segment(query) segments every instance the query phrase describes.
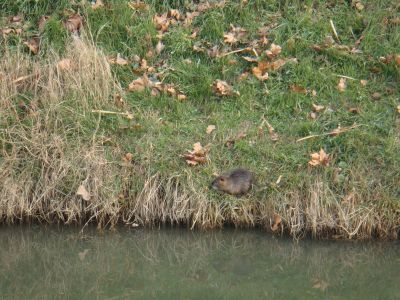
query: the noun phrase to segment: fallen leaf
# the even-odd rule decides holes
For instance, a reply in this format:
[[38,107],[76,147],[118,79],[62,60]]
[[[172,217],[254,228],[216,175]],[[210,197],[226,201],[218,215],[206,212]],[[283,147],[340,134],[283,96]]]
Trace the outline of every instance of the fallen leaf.
[[225,146],[230,149],[234,146],[235,142],[244,138],[248,135],[245,133],[247,132],[241,131],[235,136],[236,137],[230,138],[225,142]]
[[9,23],[13,23],[14,26],[21,25],[22,23],[22,17],[18,15],[10,17],[9,21],[11,22]]
[[279,69],[285,65],[287,61],[283,59],[278,59],[270,63],[270,69],[274,71],[278,70]]
[[400,105],[398,105],[397,107],[397,111],[400,115]]
[[85,249],[84,251],[78,253],[79,258],[82,262],[84,260],[86,256],[89,251],[89,249]]
[[358,1],[355,3],[355,7],[358,11],[362,11],[364,9],[364,5],[360,2],[362,1]]
[[163,32],[167,31],[170,24],[170,20],[168,19],[167,14],[157,14],[153,17],[153,21],[155,25],[157,30],[161,30]]
[[92,1],[92,9],[94,9],[94,10],[98,9],[102,7],[104,7],[104,5],[102,1],[103,0],[97,0],[93,3]]
[[241,27],[239,26],[236,27],[231,24],[230,26],[230,30],[229,32],[224,34],[224,42],[232,45],[237,43],[243,40],[243,39],[247,33],[247,31]]
[[125,106],[125,102],[120,94],[115,94],[114,98],[114,102],[117,107],[121,108]]
[[128,65],[129,63],[129,61],[121,57],[119,53],[118,53],[116,57],[108,57],[108,59],[107,59],[110,64],[124,65]]
[[189,152],[183,155],[183,156],[188,164],[192,166],[205,163],[207,160],[207,155],[210,150],[210,144],[206,145],[208,146],[203,147],[200,142],[198,142],[193,145],[193,151],[187,151]]
[[329,285],[328,284],[326,281],[318,279],[316,279],[315,281],[314,279],[313,286],[311,286],[315,289],[319,289],[320,290],[325,291]]
[[248,78],[249,74],[248,72],[243,72],[245,73],[240,74],[238,80],[241,81],[242,81]]
[[367,85],[368,81],[366,80],[360,80],[360,82],[361,86],[365,87]]
[[150,87],[151,85],[151,84],[147,76],[145,75],[141,77],[134,80],[129,84],[128,89],[130,91],[143,91],[146,87]]
[[231,33],[224,34],[224,42],[230,44],[236,44],[238,41],[236,37],[233,33],[229,32]]
[[216,126],[214,125],[209,125],[206,130],[207,135],[208,134],[211,134],[216,128]]
[[37,37],[30,39],[24,43],[34,55],[38,54],[39,50],[40,39]]
[[274,231],[274,232],[278,230],[280,223],[281,225],[282,219],[278,214],[274,214],[274,222],[272,226],[271,225],[271,230]]
[[251,56],[242,56],[243,59],[249,62],[258,62],[259,60],[259,58]]
[[253,67],[252,70],[253,75],[258,79],[261,81],[264,81],[268,79],[269,78],[269,74],[267,72],[263,73],[263,71],[258,67]]
[[165,45],[161,42],[163,41],[159,41],[156,46],[156,53],[159,54],[160,54],[165,47]]
[[71,69],[71,65],[72,65],[71,59],[66,58],[61,60],[57,63],[57,68],[58,66],[59,70],[64,71],[69,70]]
[[325,153],[326,152],[322,149],[319,150],[321,151],[314,153],[313,153],[309,156],[311,156],[311,160],[308,163],[312,166],[324,165],[325,166],[329,165],[329,161],[330,159],[329,154]]
[[346,82],[346,78],[340,78],[337,88],[338,88],[339,92],[344,92],[346,90],[347,86]]
[[317,118],[317,114],[314,112],[310,112],[310,118],[314,120]]
[[187,96],[181,93],[180,92],[177,96],[177,99],[180,101],[185,101],[187,98]]
[[277,141],[279,138],[278,134],[276,133],[274,129],[269,123],[270,122],[265,121],[268,128],[269,133],[270,137],[271,140],[273,141]]
[[349,109],[348,107],[348,112],[355,114],[359,114],[360,113],[360,109],[357,107],[350,107]]
[[316,97],[317,95],[317,91],[316,90],[312,90],[311,93],[311,94],[312,97]]
[[396,64],[400,66],[400,54],[396,54],[398,55],[395,55],[395,58]]
[[64,21],[64,27],[69,31],[73,33],[78,32],[79,32],[83,24],[83,18],[78,14],[72,14],[68,19]]
[[271,58],[275,57],[281,53],[281,48],[280,46],[273,43],[272,42],[270,49],[271,50],[266,50],[266,55],[270,58]]
[[90,195],[89,193],[83,185],[80,185],[77,190],[76,193],[76,195],[81,196],[83,200],[88,201],[89,201],[91,196]]
[[304,88],[300,86],[296,85],[291,85],[290,87],[292,91],[296,93],[307,94],[307,89]]
[[376,101],[381,99],[381,94],[378,92],[374,92],[372,95],[373,100],[375,100]]
[[42,31],[43,31],[45,26],[47,22],[50,18],[50,16],[45,15],[43,16],[39,19],[38,26],[39,30]]
[[9,35],[11,33],[15,32],[14,29],[10,28],[5,28],[1,30],[2,34],[5,35]]
[[149,10],[149,5],[140,1],[135,1],[137,2],[132,2],[128,3],[128,5],[131,9],[136,10]]
[[312,106],[312,110],[315,112],[319,112],[325,109],[325,107],[321,105],[317,105],[313,103]]
[[218,79],[216,80],[215,80],[212,86],[213,88],[214,93],[215,93],[219,96],[229,96],[235,93],[238,94],[238,92],[235,92],[231,86],[225,81],[223,81]]
[[133,158],[133,154],[128,152],[128,153],[125,154],[122,158],[122,160],[126,163],[131,163]]

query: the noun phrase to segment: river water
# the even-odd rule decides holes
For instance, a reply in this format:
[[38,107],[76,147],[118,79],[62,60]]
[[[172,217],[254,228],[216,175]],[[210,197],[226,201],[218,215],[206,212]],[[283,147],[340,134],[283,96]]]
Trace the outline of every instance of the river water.
[[75,228],[4,227],[0,228],[0,299],[246,299],[400,299],[400,242],[351,242],[303,240],[297,243],[291,239],[274,237],[261,231],[222,230],[210,232],[190,231],[185,229],[131,230],[121,228],[116,231],[100,233],[94,229],[87,230],[82,234]]

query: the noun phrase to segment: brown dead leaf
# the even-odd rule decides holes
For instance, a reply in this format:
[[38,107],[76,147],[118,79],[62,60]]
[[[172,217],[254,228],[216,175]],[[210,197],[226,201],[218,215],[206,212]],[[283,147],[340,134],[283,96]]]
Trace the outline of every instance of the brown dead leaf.
[[134,80],[129,84],[128,89],[130,91],[142,91],[147,87],[151,87],[152,85],[147,76],[145,75],[143,75],[143,76]]
[[125,154],[122,158],[122,160],[126,163],[131,163],[133,159],[133,154],[128,152],[128,153]]
[[239,140],[244,139],[247,135],[245,131],[241,131],[234,137],[230,138],[225,142],[225,146],[230,149],[234,146],[235,142]]
[[329,165],[329,163],[330,159],[329,154],[325,153],[325,151],[321,148],[319,152],[313,153],[309,156],[311,156],[311,160],[308,163],[312,166],[316,166],[321,165],[325,166]]
[[248,78],[249,74],[248,72],[243,72],[245,73],[240,74],[238,80],[241,81],[242,81]]
[[89,249],[85,249],[84,251],[78,253],[79,258],[82,262],[84,260],[86,256],[89,251]]
[[359,11],[362,11],[364,8],[364,6],[361,1],[353,1],[353,4],[355,8]]
[[82,199],[86,201],[89,201],[91,197],[89,193],[86,189],[84,185],[80,185],[77,190],[76,193],[76,195],[81,196]]
[[361,86],[365,87],[367,85],[368,81],[366,80],[360,80],[360,82]]
[[38,54],[39,50],[40,39],[37,37],[33,38],[32,38],[25,42],[24,43],[34,55]]
[[50,18],[50,16],[45,15],[43,16],[39,19],[38,26],[39,30],[42,31],[43,31],[45,26],[47,22]]
[[253,75],[258,79],[261,81],[264,81],[268,79],[269,78],[269,74],[267,72],[263,72],[259,67],[253,67],[252,70]]
[[9,22],[12,23],[13,23],[14,27],[15,26],[21,25],[23,20],[22,17],[23,16],[15,15],[17,16],[12,16],[9,18]]
[[179,101],[183,101],[187,100],[187,96],[181,93],[180,92],[177,96],[177,98]]
[[224,34],[224,42],[230,44],[236,44],[238,41],[236,37],[233,33],[229,32],[230,33]]
[[120,94],[115,94],[114,97],[114,102],[117,107],[122,108],[125,106],[125,102]]
[[281,225],[282,219],[278,214],[274,214],[274,222],[272,226],[271,225],[271,230],[275,232],[275,230],[276,232],[279,228],[280,223]]
[[277,56],[281,53],[281,48],[280,46],[273,43],[272,42],[270,49],[271,50],[266,50],[266,54],[269,58],[273,58]]
[[11,33],[15,32],[14,29],[10,28],[5,28],[1,30],[2,34],[5,35],[9,35]]
[[237,94],[229,84],[225,81],[223,81],[218,79],[216,80],[215,80],[212,86],[214,93],[218,95],[219,96],[230,96],[235,93]]
[[360,112],[360,108],[358,107],[350,107],[349,109],[348,107],[348,112],[355,114],[359,114]]
[[287,61],[283,59],[278,59],[270,63],[270,70],[275,71],[279,69],[285,65]]
[[400,54],[396,54],[398,55],[395,55],[395,61],[398,66],[400,66]]
[[324,291],[328,288],[329,284],[325,281],[323,280],[317,279],[313,281],[313,286],[311,286],[315,289],[318,289],[322,291]]
[[61,60],[57,63],[57,68],[62,71],[66,71],[71,69],[72,63],[71,59],[66,58]]
[[397,111],[400,115],[400,105],[398,105],[397,107]]
[[121,57],[119,53],[118,53],[116,57],[108,57],[107,59],[110,64],[124,65],[128,65],[129,63],[129,61]]
[[269,132],[270,138],[273,141],[277,141],[279,138],[278,134],[276,133],[274,128],[265,120],[265,122],[267,126]]
[[325,107],[321,105],[317,105],[313,103],[312,106],[312,110],[315,112],[319,112],[325,109]]
[[128,3],[128,5],[131,9],[136,10],[149,10],[149,5],[140,1],[135,1],[137,2],[132,2]]
[[310,112],[310,115],[309,115],[311,119],[315,120],[317,118],[317,114],[314,112]]
[[159,40],[156,46],[156,53],[159,54],[160,54],[165,47],[166,46],[162,43],[161,39],[160,42]]
[[208,125],[207,130],[206,128],[206,132],[207,134],[211,134],[216,128],[216,126],[214,125]]
[[66,20],[63,22],[65,28],[72,33],[79,32],[83,24],[83,17],[78,14],[73,14]]
[[372,95],[372,99],[376,101],[381,99],[381,94],[378,92],[374,92]]
[[104,7],[104,5],[102,1],[103,0],[97,0],[93,3],[92,1],[92,9],[96,10],[97,9]]
[[157,30],[161,30],[163,32],[167,31],[169,26],[170,26],[170,21],[168,18],[166,13],[162,14],[157,14],[153,17],[153,21],[155,25]]
[[303,87],[296,85],[291,85],[290,87],[292,91],[296,93],[307,94],[307,89]]
[[339,91],[340,92],[344,92],[346,90],[347,86],[346,82],[346,78],[340,78],[337,88]]
[[207,160],[207,155],[210,150],[210,144],[206,145],[208,146],[203,147],[200,142],[198,142],[193,145],[193,149],[192,151],[188,150],[188,153],[184,154],[183,156],[188,164],[192,166],[205,163]]

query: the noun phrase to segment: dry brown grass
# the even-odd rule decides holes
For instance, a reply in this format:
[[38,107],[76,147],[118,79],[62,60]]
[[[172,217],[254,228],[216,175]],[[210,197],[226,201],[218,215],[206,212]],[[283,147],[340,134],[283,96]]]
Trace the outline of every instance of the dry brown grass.
[[[0,201],[0,217],[3,222],[11,223],[33,220],[66,224],[76,223],[81,224],[95,223],[102,227],[113,226],[119,223],[127,224],[152,225],[163,223],[186,225],[191,228],[214,228],[229,224],[239,227],[250,227],[261,226],[270,231],[274,214],[278,214],[283,218],[279,232],[287,233],[297,238],[310,234],[314,237],[331,236],[346,238],[368,238],[375,236],[393,239],[399,226],[399,208],[384,209],[368,199],[379,198],[363,179],[362,175],[353,176],[353,186],[346,189],[354,191],[343,196],[333,192],[323,178],[311,176],[301,189],[266,195],[256,194],[249,198],[236,201],[214,202],[209,200],[206,193],[196,188],[195,180],[189,172],[181,176],[166,177],[160,174],[147,174],[133,165],[128,166],[117,163],[122,154],[118,147],[108,156],[101,142],[101,135],[98,131],[99,116],[91,113],[92,109],[107,109],[112,105],[113,94],[121,88],[116,84],[105,56],[88,38],[72,40],[65,56],[72,61],[71,69],[65,70],[56,65],[60,58],[53,54],[45,61],[36,61],[21,52],[6,52],[0,64],[0,118],[1,122]],[[76,195],[76,189],[83,184],[91,196],[89,202]],[[131,187],[136,180],[144,183],[139,192],[135,192]],[[89,122],[93,129],[88,136],[85,124]],[[143,171],[147,166],[139,166]]]

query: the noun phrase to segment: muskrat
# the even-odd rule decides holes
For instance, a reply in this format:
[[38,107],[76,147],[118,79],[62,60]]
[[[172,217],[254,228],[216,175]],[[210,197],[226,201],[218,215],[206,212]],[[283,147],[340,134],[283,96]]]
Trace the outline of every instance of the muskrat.
[[233,170],[228,173],[221,175],[214,179],[211,185],[212,188],[232,195],[241,196],[247,193],[250,189],[253,183],[253,176],[251,172],[247,170],[242,168],[237,169]]

